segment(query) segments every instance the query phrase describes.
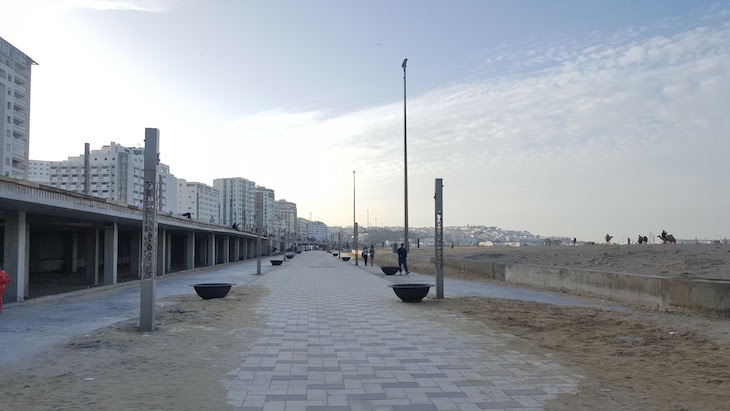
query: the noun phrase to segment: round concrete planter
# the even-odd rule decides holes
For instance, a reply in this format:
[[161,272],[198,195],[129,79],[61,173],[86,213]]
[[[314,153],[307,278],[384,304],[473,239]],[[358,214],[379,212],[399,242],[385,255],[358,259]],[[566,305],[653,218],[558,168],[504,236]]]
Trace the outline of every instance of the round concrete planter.
[[345,261],[349,261],[351,257],[342,257],[342,260]]
[[191,285],[199,296],[204,299],[222,298],[226,296],[229,292],[231,288],[234,283],[201,283],[197,284]]
[[382,266],[381,269],[385,275],[393,275],[399,271],[399,267],[395,266]]
[[392,284],[388,287],[392,287],[396,295],[404,302],[420,302],[428,293],[433,284],[415,283],[405,283],[401,284]]

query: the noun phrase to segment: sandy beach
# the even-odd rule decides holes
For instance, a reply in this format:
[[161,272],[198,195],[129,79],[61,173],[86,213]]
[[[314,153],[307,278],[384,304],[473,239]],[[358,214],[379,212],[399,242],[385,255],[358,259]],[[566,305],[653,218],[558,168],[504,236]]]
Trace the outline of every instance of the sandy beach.
[[[634,244],[630,245],[552,246],[498,247],[466,247],[444,248],[444,259],[461,259],[473,261],[487,261],[506,264],[521,264],[584,269],[599,271],[668,276],[679,278],[693,278],[730,280],[730,245],[684,244],[680,245],[666,244]],[[419,249],[414,247],[409,256],[409,264],[413,265],[415,271],[433,274],[433,264],[429,261],[435,254],[434,247],[423,247]],[[389,265],[397,265],[397,260],[390,249],[379,249],[376,253],[376,262]],[[447,275],[460,276],[459,272],[446,272]]]
[[[557,410],[724,410],[730,402],[730,320],[647,310],[633,306],[629,312],[607,311],[595,308],[562,307],[510,300],[462,297],[441,300],[425,299],[420,306],[423,310],[470,318],[502,334],[515,350],[554,358],[585,378],[578,388],[580,393],[560,395],[547,408]],[[31,361],[6,368],[0,375],[0,410],[27,410],[89,409],[98,410],[134,409],[229,410],[223,380],[261,332],[265,318],[256,314],[256,306],[269,293],[263,286],[234,287],[226,299],[204,301],[193,294],[169,298],[158,305],[158,329],[153,333],[138,333],[135,319],[77,337],[63,345],[38,355]],[[499,259],[503,261],[539,261],[550,266],[583,259],[587,267],[597,261],[620,270],[631,270],[642,267],[672,275],[683,275],[676,262],[651,266],[657,261],[700,250],[693,246],[635,248],[622,246],[573,247],[540,247],[520,249],[449,249],[448,258]],[[685,267],[708,267],[709,271],[699,271],[692,275],[713,277],[720,276],[719,265],[699,261],[720,261],[727,267],[727,248],[706,246],[688,260],[696,262]],[[430,250],[413,250],[411,270],[428,274]],[[393,254],[380,251],[375,263],[389,264]],[[470,276],[446,271],[447,276]]]

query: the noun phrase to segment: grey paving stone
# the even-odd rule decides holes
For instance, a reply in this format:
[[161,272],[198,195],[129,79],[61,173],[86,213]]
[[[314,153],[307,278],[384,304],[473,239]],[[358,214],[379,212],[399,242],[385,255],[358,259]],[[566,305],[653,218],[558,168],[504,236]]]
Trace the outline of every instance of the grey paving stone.
[[[264,319],[257,339],[234,370],[222,382],[228,390],[228,403],[234,406],[269,410],[430,410],[435,409],[471,411],[476,409],[523,408],[544,404],[556,395],[573,392],[582,377],[570,374],[551,359],[527,355],[505,346],[509,338],[462,317],[434,312],[425,317],[417,304],[402,304],[387,287],[388,281],[352,265],[346,265],[321,252],[308,252],[256,281],[271,291],[257,308],[257,314]],[[461,331],[466,329],[479,330],[471,333]]]

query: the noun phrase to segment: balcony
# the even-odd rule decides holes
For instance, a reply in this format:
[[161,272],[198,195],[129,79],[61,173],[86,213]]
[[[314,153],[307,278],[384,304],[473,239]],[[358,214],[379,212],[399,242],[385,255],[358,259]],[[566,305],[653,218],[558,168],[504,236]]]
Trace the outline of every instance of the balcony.
[[27,122],[28,117],[27,114],[23,113],[19,111],[15,111],[13,112],[14,122],[17,120],[19,122],[15,124],[19,124]]
[[14,123],[13,126],[14,132],[16,132],[23,135],[27,132],[27,127],[24,126],[16,123]]
[[23,86],[16,83],[15,85],[15,89],[23,92],[23,94],[27,95],[28,93],[28,92],[27,88]]
[[[27,84],[28,82],[28,77],[16,71],[15,74],[15,79],[20,80],[21,82],[21,84]],[[17,84],[18,84],[17,80],[16,83]]]

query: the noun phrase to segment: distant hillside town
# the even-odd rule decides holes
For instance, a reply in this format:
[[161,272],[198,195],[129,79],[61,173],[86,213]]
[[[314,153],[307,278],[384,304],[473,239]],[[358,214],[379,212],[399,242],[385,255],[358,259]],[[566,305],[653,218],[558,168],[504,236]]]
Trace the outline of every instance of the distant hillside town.
[[[524,230],[504,230],[495,226],[468,225],[466,226],[453,226],[444,228],[444,241],[448,246],[452,243],[456,246],[524,246],[549,244],[553,245],[566,244],[573,240],[567,237],[549,237],[536,235]],[[398,243],[402,241],[404,236],[403,227],[372,227],[368,228],[360,228],[358,234],[358,244],[375,244],[388,246],[393,243]],[[435,242],[433,227],[423,227],[417,228],[409,227],[409,239],[411,247],[426,246],[433,246]],[[343,244],[349,245],[353,237],[353,231],[351,227],[329,227],[330,241],[337,242],[341,232]]]

